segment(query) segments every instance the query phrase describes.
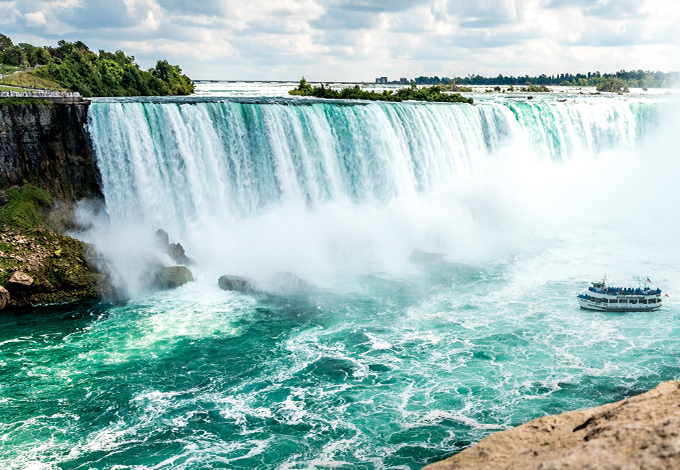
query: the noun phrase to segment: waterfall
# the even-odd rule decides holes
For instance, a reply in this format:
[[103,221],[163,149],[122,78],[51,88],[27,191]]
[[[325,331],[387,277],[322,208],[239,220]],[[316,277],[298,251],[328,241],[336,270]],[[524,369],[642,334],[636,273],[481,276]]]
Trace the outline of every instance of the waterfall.
[[101,173],[108,211],[115,216],[132,216],[180,227],[218,216],[237,221],[267,206],[286,200],[298,200],[315,208],[331,200],[380,201],[427,192],[450,184],[453,177],[479,177],[487,161],[512,144],[537,161],[559,162],[574,159],[591,159],[604,150],[635,146],[654,110],[654,104],[601,99],[567,103],[555,101],[532,102],[513,100],[475,104],[379,103],[362,104],[274,101],[268,102],[210,101],[191,103],[159,102],[95,102],[90,109],[89,124]]

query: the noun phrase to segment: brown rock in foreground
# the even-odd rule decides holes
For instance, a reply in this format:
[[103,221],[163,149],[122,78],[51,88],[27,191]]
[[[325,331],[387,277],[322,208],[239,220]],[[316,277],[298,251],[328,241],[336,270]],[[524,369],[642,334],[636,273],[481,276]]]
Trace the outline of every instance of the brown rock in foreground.
[[31,276],[21,271],[15,271],[6,284],[9,286],[16,289],[27,289],[33,284],[34,280]]
[[680,468],[680,381],[664,382],[651,391],[622,401],[586,410],[571,412],[540,418],[511,429],[488,436],[477,444],[448,459],[427,466],[422,470],[452,470],[456,469],[477,470],[566,470],[571,469],[624,470],[643,469],[648,470]]

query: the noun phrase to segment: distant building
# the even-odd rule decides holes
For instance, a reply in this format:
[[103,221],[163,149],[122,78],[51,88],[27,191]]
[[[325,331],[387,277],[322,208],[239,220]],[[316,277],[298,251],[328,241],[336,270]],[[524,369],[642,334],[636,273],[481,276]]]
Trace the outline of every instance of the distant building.
[[376,78],[376,84],[387,84],[388,82],[388,78],[386,77],[378,77],[380,78]]
[[403,84],[408,84],[409,82],[408,78],[400,78],[400,83]]

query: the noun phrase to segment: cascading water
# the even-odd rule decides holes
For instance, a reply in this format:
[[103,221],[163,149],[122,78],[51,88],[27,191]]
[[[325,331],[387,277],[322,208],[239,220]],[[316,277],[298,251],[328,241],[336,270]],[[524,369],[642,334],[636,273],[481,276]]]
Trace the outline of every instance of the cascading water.
[[[676,325],[680,312],[673,300],[680,286],[679,226],[669,214],[678,202],[676,117],[658,100],[637,97],[553,96],[532,100],[481,96],[475,106],[414,103],[358,104],[281,99],[99,100],[90,107],[90,128],[102,177],[108,218],[91,220],[93,229],[81,235],[110,257],[132,298],[124,304],[71,304],[2,318],[0,327],[0,466],[5,468],[266,469],[336,468],[415,469],[459,451],[491,433],[538,417],[618,400],[680,376]],[[170,292],[135,291],[134,261],[153,248],[153,232],[163,226],[195,259],[194,281]],[[606,271],[616,285],[632,284],[648,277],[671,295],[660,312],[620,314],[581,311],[574,299],[578,292]],[[219,290],[216,280],[223,273],[256,277],[265,292],[237,293]],[[267,290],[264,280],[276,271],[294,271],[307,286],[285,295]],[[407,261],[412,248],[446,253],[446,259],[425,265]]]
[[288,102],[252,103],[225,101],[191,103],[99,102],[92,106],[90,121],[109,212],[116,216],[136,215],[177,229],[218,217],[242,218],[268,205],[284,200],[299,200],[314,208],[328,201],[347,199],[356,202],[371,200],[387,201],[397,197],[423,193],[447,186],[453,177],[477,175],[489,157],[510,143],[520,146],[537,160],[555,161],[590,158],[610,148],[632,147],[643,133],[655,105],[604,100],[595,103],[527,102],[509,100],[503,103],[483,103],[477,106],[422,104],[297,104]]

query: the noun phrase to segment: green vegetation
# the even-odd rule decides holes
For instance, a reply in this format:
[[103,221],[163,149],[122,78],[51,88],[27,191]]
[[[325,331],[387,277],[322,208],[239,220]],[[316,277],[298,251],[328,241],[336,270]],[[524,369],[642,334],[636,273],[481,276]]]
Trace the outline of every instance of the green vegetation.
[[439,86],[427,87],[418,89],[413,82],[411,88],[403,88],[396,91],[386,90],[381,93],[363,90],[357,85],[337,91],[323,85],[316,87],[311,86],[303,77],[300,82],[298,87],[288,92],[292,95],[305,96],[328,99],[358,99],[376,101],[401,102],[407,100],[412,100],[434,102],[457,102],[473,104],[473,99],[463,97],[459,94],[453,94],[443,93],[444,88]]
[[599,92],[603,92],[625,93],[629,92],[629,89],[624,81],[616,77],[612,77],[604,80],[597,84],[596,89]]
[[96,54],[80,41],[72,42],[59,41],[57,47],[38,47],[24,43],[13,45],[10,39],[0,34],[0,62],[9,67],[37,67],[34,71],[24,74],[18,79],[12,75],[3,80],[4,84],[27,86],[38,88],[63,89],[79,93],[84,96],[142,96],[187,95],[193,93],[194,85],[190,78],[183,74],[180,67],[169,64],[167,60],[159,60],[154,68],[145,71],[140,69],[133,56],[127,56],[123,51],[109,52],[101,50]]
[[31,276],[35,280],[29,291],[15,300],[19,302],[37,303],[70,301],[75,299],[92,298],[98,295],[94,287],[95,277],[85,262],[87,245],[75,239],[57,234],[52,228],[49,219],[53,201],[47,192],[37,187],[28,184],[0,192],[0,285],[4,286],[15,271],[21,271]]
[[495,77],[487,77],[473,74],[466,77],[440,78],[436,76],[432,77],[421,76],[414,79],[417,85],[451,85],[455,87],[475,85],[490,85],[523,86],[527,81],[535,85],[554,86],[578,86],[585,87],[590,86],[595,87],[608,79],[615,78],[622,80],[627,87],[653,88],[664,88],[676,86],[680,83],[680,72],[645,71],[641,70],[633,71],[620,70],[614,73],[589,72],[585,74],[578,73],[574,74],[567,73],[551,75],[542,74],[537,76],[504,76],[500,74]]
[[[526,87],[521,89],[521,91],[526,92],[542,93],[545,92],[552,92],[552,90],[548,88],[544,85],[540,85],[538,86],[534,85],[530,82],[526,82]],[[501,91],[499,87],[496,88],[499,88],[498,92],[499,91]]]
[[12,91],[17,92],[28,91],[25,89],[17,87],[5,86],[0,84],[0,92],[5,91]]
[[52,198],[46,191],[30,184],[26,184],[19,188],[12,188],[6,191],[2,196],[5,203],[0,209],[0,228],[27,229],[34,229],[48,226],[46,212],[52,205]]
[[53,80],[37,76],[34,72],[22,72],[9,75],[0,80],[0,84],[24,88],[31,88],[46,89],[58,91],[64,91],[65,89]]
[[0,63],[0,74],[4,75],[13,73],[14,72],[23,69],[20,67],[12,66]]

